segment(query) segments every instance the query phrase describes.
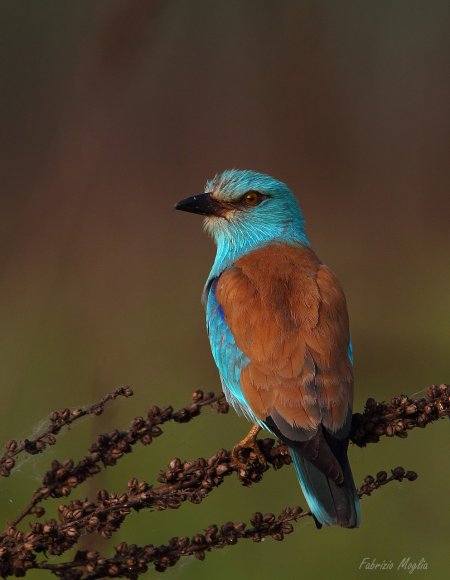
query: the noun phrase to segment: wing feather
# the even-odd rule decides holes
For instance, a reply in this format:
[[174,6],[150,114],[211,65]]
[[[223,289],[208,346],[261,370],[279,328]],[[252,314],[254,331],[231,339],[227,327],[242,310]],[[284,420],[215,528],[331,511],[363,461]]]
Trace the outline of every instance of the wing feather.
[[236,262],[234,266],[221,274],[213,290],[217,302],[237,347],[248,363],[240,368],[240,384],[243,397],[257,418],[263,421],[268,417],[281,417],[280,422],[314,434],[321,423],[333,433],[342,429],[352,404],[353,390],[352,366],[348,356],[350,338],[346,302],[341,288],[334,274],[320,262],[311,249],[280,244],[273,244],[248,254]]

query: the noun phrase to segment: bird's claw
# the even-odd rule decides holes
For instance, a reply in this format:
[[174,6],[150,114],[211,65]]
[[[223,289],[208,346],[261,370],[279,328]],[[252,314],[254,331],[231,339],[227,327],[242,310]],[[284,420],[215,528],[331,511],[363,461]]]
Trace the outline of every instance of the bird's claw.
[[[234,447],[231,453],[232,462],[234,466],[242,469],[247,467],[249,462],[253,459],[252,454],[257,461],[262,465],[264,465],[267,463],[264,455],[259,446],[259,442],[255,439],[251,441],[243,440]],[[241,452],[248,449],[251,450],[247,460],[243,459]]]

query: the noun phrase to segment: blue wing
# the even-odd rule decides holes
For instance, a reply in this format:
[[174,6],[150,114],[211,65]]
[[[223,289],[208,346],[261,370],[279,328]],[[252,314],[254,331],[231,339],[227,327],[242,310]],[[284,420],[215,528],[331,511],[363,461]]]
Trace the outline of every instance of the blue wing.
[[225,320],[221,306],[217,302],[215,294],[215,289],[219,278],[215,278],[209,286],[206,302],[206,313],[207,329],[212,351],[213,357],[218,368],[224,393],[228,402],[233,406],[237,413],[245,415],[250,420],[256,422],[261,423],[254,415],[245,398],[241,388],[240,379],[241,370],[245,368],[250,361],[239,348],[236,344],[233,336]]

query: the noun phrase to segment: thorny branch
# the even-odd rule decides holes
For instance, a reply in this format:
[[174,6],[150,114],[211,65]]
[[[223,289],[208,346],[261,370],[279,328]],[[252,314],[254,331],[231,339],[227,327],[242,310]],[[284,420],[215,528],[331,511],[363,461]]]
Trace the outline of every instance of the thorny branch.
[[[251,451],[243,458],[246,466],[237,468],[234,464],[229,451],[222,449],[208,459],[201,458],[185,462],[175,457],[158,477],[160,485],[155,487],[131,478],[126,491],[114,494],[102,489],[94,501],[74,500],[58,507],[58,522],[54,519],[31,522],[31,532],[21,532],[16,526],[27,516],[41,517],[46,512],[40,504],[48,498],[68,496],[74,488],[99,472],[102,467],[112,466],[139,441],[146,445],[163,433],[159,426],[171,420],[180,423],[187,422],[199,415],[203,406],[214,407],[220,413],[226,413],[229,408],[222,395],[195,391],[190,406],[175,412],[171,406],[162,409],[154,406],[148,412],[146,418],[136,417],[126,431],[115,430],[100,436],[83,459],[77,463],[71,460],[61,463],[55,460],[43,479],[43,484],[33,495],[29,503],[0,535],[0,576],[22,576],[30,569],[45,569],[66,580],[111,577],[137,578],[152,563],[159,572],[175,564],[183,556],[193,555],[202,560],[207,551],[236,543],[240,539],[259,541],[267,535],[279,540],[293,531],[292,523],[311,514],[298,507],[284,509],[278,517],[273,514],[253,514],[250,528],[243,523],[228,523],[219,528],[213,525],[191,538],[173,537],[167,546],[130,546],[124,543],[115,548],[116,554],[109,559],[93,551],[78,551],[73,561],[58,563],[37,560],[37,554],[61,555],[77,544],[81,534],[97,533],[109,539],[132,511],[176,509],[185,502],[200,503],[229,476],[236,473],[242,484],[250,485],[261,480],[265,471],[271,467],[278,469],[291,462],[287,448],[272,438],[258,441],[267,463],[262,466]],[[363,414],[354,414],[351,441],[360,446],[379,441],[381,435],[406,437],[409,429],[425,425],[449,414],[450,394],[447,384],[428,388],[426,397],[411,399],[405,396],[396,397],[389,402],[378,403],[369,398]],[[47,435],[55,436],[63,426],[71,423],[80,414],[101,414],[106,402],[120,395],[132,396],[129,387],[122,387],[87,409],[52,413],[50,429],[35,440],[48,444]],[[376,477],[367,476],[358,492],[362,497],[394,480],[416,480],[417,473],[397,467],[388,476],[386,472],[379,472]],[[18,450],[27,452],[34,447],[23,443],[8,442],[6,455],[0,461],[4,466],[9,453]]]

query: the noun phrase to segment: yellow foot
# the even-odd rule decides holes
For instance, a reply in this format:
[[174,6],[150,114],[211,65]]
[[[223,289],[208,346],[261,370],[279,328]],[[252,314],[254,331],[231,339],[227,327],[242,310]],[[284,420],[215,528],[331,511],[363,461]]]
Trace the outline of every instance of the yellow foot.
[[266,460],[265,457],[260,448],[257,440],[257,436],[261,428],[256,422],[245,438],[242,439],[233,449],[231,453],[232,460],[234,465],[241,468],[246,468],[246,461],[241,460],[241,450],[246,449],[251,449],[251,450],[260,464],[265,464]]

